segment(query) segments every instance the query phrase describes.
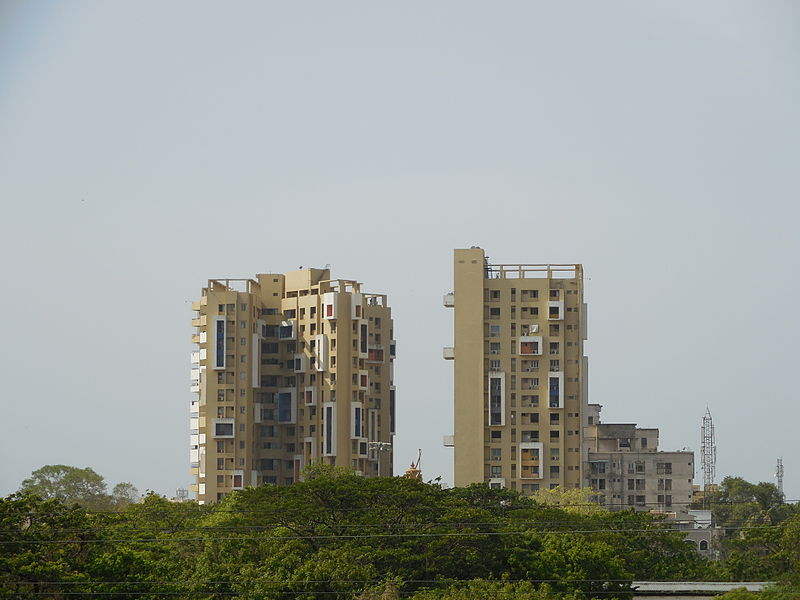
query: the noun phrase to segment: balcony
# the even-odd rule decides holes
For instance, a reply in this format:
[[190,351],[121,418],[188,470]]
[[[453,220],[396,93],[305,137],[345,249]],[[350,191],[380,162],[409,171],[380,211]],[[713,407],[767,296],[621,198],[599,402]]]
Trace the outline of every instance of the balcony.
[[383,345],[379,344],[368,344],[368,353],[367,362],[384,362],[384,349]]
[[446,294],[443,297],[443,303],[444,307],[453,308],[455,304],[455,296],[453,292]]
[[443,446],[446,447],[454,447],[455,443],[454,442],[454,435],[447,435],[443,436]]
[[206,326],[207,322],[207,317],[206,315],[202,315],[197,318],[193,319],[192,320],[192,326],[197,327],[199,327]]
[[454,347],[444,347],[443,350],[443,358],[446,360],[454,360],[455,356],[455,352]]

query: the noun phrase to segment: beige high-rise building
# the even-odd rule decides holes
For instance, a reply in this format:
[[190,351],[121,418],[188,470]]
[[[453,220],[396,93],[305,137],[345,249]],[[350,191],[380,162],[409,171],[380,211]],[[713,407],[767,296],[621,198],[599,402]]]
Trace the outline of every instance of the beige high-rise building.
[[454,266],[454,293],[445,295],[445,306],[455,307],[454,347],[444,349],[445,358],[454,359],[455,435],[445,437],[445,444],[455,446],[455,486],[464,486],[479,481],[528,493],[559,486],[571,488],[587,485],[584,469],[587,454],[583,442],[587,400],[587,359],[584,355],[583,344],[586,337],[586,306],[583,299],[583,274],[581,265],[529,264],[490,264],[482,248],[455,249]]
[[212,279],[202,291],[200,301],[193,302],[196,350],[192,353],[191,468],[195,481],[192,488],[201,503],[215,502],[236,489],[267,484],[290,484],[301,478],[304,466],[317,462],[348,467],[365,476],[391,475],[395,407],[393,368],[395,349],[391,312],[385,295],[364,293],[356,280],[331,279],[329,269],[304,269],[283,274],[261,274],[252,279]]

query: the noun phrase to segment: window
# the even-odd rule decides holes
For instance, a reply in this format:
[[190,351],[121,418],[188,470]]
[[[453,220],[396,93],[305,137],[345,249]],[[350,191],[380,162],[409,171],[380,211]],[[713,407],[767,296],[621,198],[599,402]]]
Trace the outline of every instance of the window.
[[560,414],[558,413],[551,413],[550,416],[550,424],[553,425],[558,425],[560,421]]
[[219,422],[215,423],[215,437],[233,437],[234,433],[234,424],[232,421],[228,422]]
[[502,449],[500,448],[491,448],[491,460],[494,461],[498,461],[502,460]]
[[550,298],[556,300],[560,297],[560,290],[556,289],[552,289],[549,293],[550,294]]
[[490,315],[493,317],[499,317],[501,313],[500,312],[500,308],[494,308],[494,307],[490,309]]
[[489,336],[492,337],[499,337],[500,335],[500,326],[498,325],[490,325],[489,330]]
[[286,423],[294,421],[292,413],[293,411],[292,394],[289,392],[278,393],[278,422]]
[[557,359],[553,360],[550,360],[550,371],[560,371],[560,361]]
[[561,408],[561,400],[560,377],[556,376],[550,376],[549,379],[549,408]]
[[502,437],[502,431],[492,431],[491,434],[491,439],[495,440],[497,439],[501,439]]
[[520,339],[520,349],[519,353],[522,355],[536,355],[540,354],[540,338],[531,340],[531,339],[524,340]]
[[669,462],[656,463],[657,474],[672,474],[672,464],[673,463]]
[[557,342],[550,342],[549,345],[549,352],[551,355],[560,353],[559,352],[559,343]]
[[550,431],[550,439],[551,441],[555,441],[560,439],[560,432],[557,430],[554,430]]
[[504,425],[504,398],[503,381],[501,377],[489,377],[489,426],[500,426]]
[[502,467],[500,466],[496,466],[496,465],[491,467],[491,474],[493,478],[498,478],[502,476]]
[[496,343],[492,342],[494,343],[490,343],[490,353],[493,354],[500,354],[500,343]]
[[641,448],[647,448],[648,446],[648,441],[646,437],[642,437],[640,441],[641,445]]
[[500,369],[500,360],[491,360],[490,363],[490,369],[494,371],[499,371]]
[[558,477],[560,474],[560,467],[558,466],[550,466],[550,476],[553,477]]
[[500,291],[498,290],[491,290],[490,293],[490,298],[493,300],[498,300],[500,297]]

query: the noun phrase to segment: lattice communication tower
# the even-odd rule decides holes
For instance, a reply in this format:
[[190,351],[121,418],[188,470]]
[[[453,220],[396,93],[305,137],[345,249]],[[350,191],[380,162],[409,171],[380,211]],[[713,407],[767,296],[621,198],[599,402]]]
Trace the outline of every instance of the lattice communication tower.
[[783,496],[783,486],[784,468],[782,458],[778,458],[777,463],[776,474],[777,486],[779,491]]
[[708,408],[702,420],[701,435],[701,456],[704,484],[704,494],[708,494],[714,482],[716,457],[716,450],[713,420],[709,409]]

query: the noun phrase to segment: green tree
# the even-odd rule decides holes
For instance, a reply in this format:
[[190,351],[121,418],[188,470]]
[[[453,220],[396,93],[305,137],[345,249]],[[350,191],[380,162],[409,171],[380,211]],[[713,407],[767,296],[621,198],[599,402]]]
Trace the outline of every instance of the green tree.
[[533,494],[532,499],[538,503],[552,506],[556,506],[563,509],[568,512],[574,512],[587,515],[594,514],[602,514],[606,510],[596,502],[596,495],[590,488],[567,488],[559,487],[552,489],[540,490]]
[[140,497],[138,489],[132,484],[128,482],[123,482],[115,485],[112,491],[111,500],[117,510],[124,510],[131,504],[138,502]]
[[[411,596],[411,600],[468,600],[483,599],[520,600],[582,600],[586,597],[578,592],[567,593],[553,591],[547,585],[537,586],[531,582],[519,581],[501,581],[476,579],[468,582],[459,583],[436,589],[422,589]],[[385,596],[373,596],[382,600],[394,600],[400,596]],[[602,590],[598,597],[607,600],[616,596],[610,597]]]
[[107,487],[103,477],[90,468],[80,468],[64,465],[46,465],[32,472],[31,476],[21,483],[20,492],[36,495],[44,499],[56,499],[68,504],[77,503],[87,508],[94,509],[105,509],[110,507],[109,497],[106,492]]
[[46,500],[34,495],[14,494],[0,500],[0,529],[3,533],[0,537],[0,598],[26,599],[47,597],[58,598],[66,591],[82,591],[82,586],[88,579],[84,566],[94,548],[83,541],[93,535],[87,531],[89,520],[83,509],[76,505],[68,506],[55,499]]
[[711,493],[709,498],[713,516],[718,525],[731,529],[753,523],[762,523],[766,521],[775,524],[785,519],[793,512],[792,508],[785,504],[783,496],[774,484],[765,482],[754,484],[747,481],[742,478],[729,476],[724,479],[715,492]]
[[521,539],[517,539],[511,549],[510,561],[511,571],[517,578],[546,583],[547,587],[559,592],[582,591],[583,597],[590,598],[595,591],[610,594],[617,598],[631,598],[630,585],[634,575],[625,569],[625,562],[612,545],[580,534],[574,534],[568,530],[548,533],[531,533]]

